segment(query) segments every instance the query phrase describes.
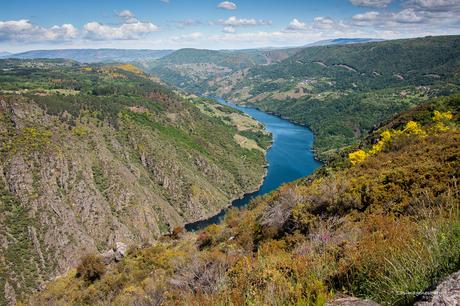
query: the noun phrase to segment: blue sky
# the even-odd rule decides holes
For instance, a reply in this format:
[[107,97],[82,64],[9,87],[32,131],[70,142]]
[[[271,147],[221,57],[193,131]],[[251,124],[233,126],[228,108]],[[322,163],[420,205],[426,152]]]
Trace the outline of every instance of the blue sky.
[[342,37],[368,37],[388,39],[429,35],[460,34],[460,0],[283,0],[236,0],[232,1],[196,0],[103,0],[55,1],[22,0],[2,2],[0,13],[0,51],[18,52],[33,49],[92,48],[110,47],[123,48],[176,49],[186,47],[217,49],[230,49],[303,45],[318,40]]

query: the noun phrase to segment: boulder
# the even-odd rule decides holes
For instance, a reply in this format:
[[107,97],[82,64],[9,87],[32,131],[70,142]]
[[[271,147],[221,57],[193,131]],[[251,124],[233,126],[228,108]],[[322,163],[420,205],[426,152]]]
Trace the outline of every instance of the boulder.
[[373,301],[369,300],[365,300],[340,294],[337,294],[334,298],[333,300],[327,302],[326,305],[329,306],[379,306],[379,304]]
[[113,262],[118,262],[122,260],[125,256],[127,251],[127,245],[124,243],[120,242],[116,242],[116,246],[112,249],[109,250],[101,255],[105,264],[109,264]]
[[423,300],[416,303],[413,305],[420,306],[441,306],[448,305],[453,306],[460,305],[460,271],[453,274],[447,278],[441,283],[438,285],[434,291],[423,294]]

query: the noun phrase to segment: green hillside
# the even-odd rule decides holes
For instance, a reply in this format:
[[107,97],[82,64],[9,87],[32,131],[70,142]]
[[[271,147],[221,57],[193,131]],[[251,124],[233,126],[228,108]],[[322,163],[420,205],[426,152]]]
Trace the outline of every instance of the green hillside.
[[[76,265],[80,256],[88,252],[104,252],[118,242],[137,244],[150,243],[177,227],[217,213],[234,198],[258,188],[265,171],[264,153],[268,146],[270,137],[260,124],[238,112],[209,100],[179,95],[171,89],[154,82],[140,70],[130,65],[82,65],[72,61],[52,60],[1,60],[0,68],[0,287],[8,290],[0,292],[0,304],[22,299],[40,284]],[[244,147],[234,139],[238,136],[251,135],[265,141]]]
[[130,304],[245,305],[322,305],[344,295],[370,299],[385,305],[411,305],[423,291],[429,290],[444,277],[460,269],[460,222],[458,178],[460,167],[460,95],[431,101],[409,112],[405,112],[384,123],[357,148],[344,153],[347,157],[332,160],[314,175],[285,185],[266,196],[255,199],[248,209],[231,211],[222,224],[210,226],[199,233],[184,233],[177,229],[174,234],[148,246],[131,248],[127,256],[117,263],[104,265],[98,257],[86,256],[77,267],[32,297],[30,304],[126,305]]
[[260,50],[256,49],[250,50],[214,50],[192,49],[182,49],[160,59],[152,62],[148,65],[142,65],[143,69],[159,77],[163,80],[171,84],[192,92],[201,93],[212,88],[215,81],[239,71],[258,65],[263,65],[282,60],[295,53],[297,49],[277,50]]
[[202,94],[223,97],[237,103],[248,104],[304,124],[311,128],[316,135],[315,149],[319,157],[325,160],[331,157],[342,148],[356,144],[360,138],[382,121],[397,113],[414,107],[433,97],[454,93],[460,91],[460,36],[440,36],[377,42],[309,47],[300,50],[294,48],[286,59],[235,71],[217,74],[207,67],[202,69],[200,77],[192,77],[194,74],[186,70],[181,74],[172,76],[170,68],[167,72],[162,68],[157,71],[159,76],[174,85]]

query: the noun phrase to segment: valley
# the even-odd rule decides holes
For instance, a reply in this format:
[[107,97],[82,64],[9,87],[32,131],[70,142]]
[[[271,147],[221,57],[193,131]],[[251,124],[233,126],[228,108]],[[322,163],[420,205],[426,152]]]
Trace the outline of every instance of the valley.
[[[311,174],[322,164],[315,159],[312,150],[312,146],[314,137],[310,130],[302,126],[296,125],[275,116],[267,114],[255,109],[234,105],[226,102],[220,99],[218,102],[243,112],[263,124],[267,130],[272,136],[273,142],[266,154],[267,166],[267,173],[261,186],[254,192],[246,194],[242,197],[233,201],[231,207],[234,208],[243,208],[256,198],[275,190],[283,184],[291,182]],[[200,230],[212,224],[217,224],[223,221],[229,209],[224,209],[220,213],[215,215],[210,218],[192,223],[185,226],[186,231],[195,231]]]
[[399,40],[349,39],[327,40],[303,47],[230,50],[210,50],[186,48],[175,51],[137,50],[59,50],[26,52],[0,61],[0,287],[0,304],[26,303],[33,305],[288,305],[322,305],[342,299],[368,299],[384,305],[411,305],[460,267],[459,161],[460,87],[460,36],[432,36]]
[[[0,64],[0,170],[0,266],[2,273],[0,288],[9,288],[10,295],[19,300],[34,290],[40,283],[63,273],[78,263],[80,257],[87,253],[104,252],[118,242],[129,244],[150,243],[177,227],[217,214],[223,208],[228,206],[231,199],[257,189],[265,171],[265,154],[271,139],[261,124],[239,112],[210,100],[183,95],[153,81],[141,71],[130,65],[84,65],[68,60],[2,60]],[[234,139],[258,139],[250,149]],[[0,304],[5,302],[3,295]]]
[[[156,62],[149,71],[175,86],[204,95],[218,96],[235,103],[258,108],[263,111],[274,113],[299,123],[307,125],[317,136],[314,145],[317,156],[324,161],[331,158],[343,149],[357,144],[362,137],[381,122],[390,118],[397,113],[417,106],[436,96],[459,92],[459,81],[460,40],[459,36],[445,36],[338,45],[316,46],[299,49],[288,49],[289,57],[274,55],[286,53],[276,49],[272,55],[276,59],[270,65],[262,64],[233,66],[231,72],[205,75],[183,67],[183,62],[172,55],[163,58]],[[231,60],[225,53],[220,53],[220,57],[203,57],[201,63],[224,65],[224,59]],[[192,59],[204,51],[187,49],[179,51],[183,57]]]

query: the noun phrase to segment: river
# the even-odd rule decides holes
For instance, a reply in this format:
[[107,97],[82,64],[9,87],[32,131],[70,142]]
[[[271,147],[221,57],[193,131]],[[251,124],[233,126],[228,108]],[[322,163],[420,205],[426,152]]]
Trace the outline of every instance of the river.
[[[268,193],[283,184],[308,175],[315,171],[322,164],[315,159],[312,148],[314,137],[313,133],[306,127],[292,123],[279,117],[265,113],[256,109],[232,104],[218,98],[219,103],[232,107],[245,113],[263,124],[268,131],[272,133],[273,137],[273,144],[266,154],[266,158],[268,165],[268,172],[260,189],[254,193],[246,194],[243,198],[235,200],[231,204],[232,207],[242,207],[246,205],[255,197]],[[188,231],[194,231],[199,230],[209,225],[219,223],[224,219],[227,209],[223,209],[219,214],[207,219],[188,224],[184,228]]]

